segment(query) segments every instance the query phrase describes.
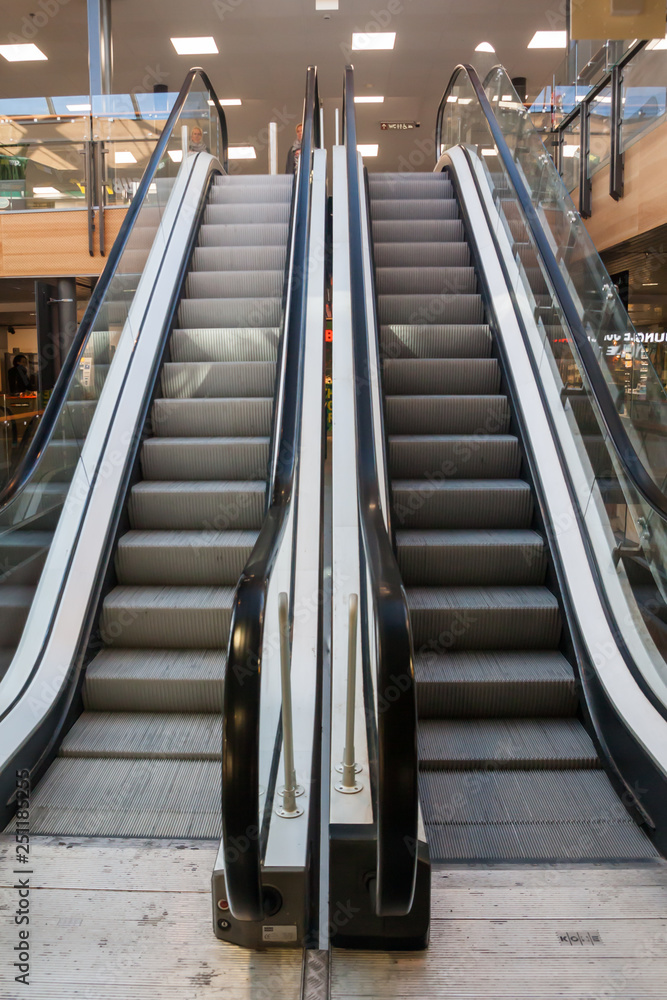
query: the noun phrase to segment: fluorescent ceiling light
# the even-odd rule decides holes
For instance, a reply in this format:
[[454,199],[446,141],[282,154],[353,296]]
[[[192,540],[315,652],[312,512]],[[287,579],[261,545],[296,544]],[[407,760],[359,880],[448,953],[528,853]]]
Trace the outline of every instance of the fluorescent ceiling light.
[[357,144],[357,150],[363,155],[361,156],[373,157],[378,155],[379,148],[379,144]]
[[573,158],[579,151],[580,147],[577,145],[568,145],[563,147],[563,156],[567,158]]
[[24,44],[20,44],[0,45],[0,53],[7,61],[12,62],[30,61],[47,60],[48,57],[33,43],[28,43]]
[[488,42],[481,42],[476,46],[475,51],[480,52],[495,53],[495,48]]
[[644,282],[643,284],[642,282],[642,287],[654,287],[658,285],[660,283],[656,282]]
[[532,48],[543,49],[551,49],[566,48],[567,44],[567,33],[564,29],[559,31],[537,31],[527,46],[530,50]]
[[339,10],[339,0],[316,0],[316,10]]
[[38,187],[33,187],[33,194],[39,196],[60,196],[61,192],[53,187],[45,186],[47,187]]
[[358,32],[354,32],[352,36],[352,50],[374,50],[393,49],[395,44],[396,32],[372,32],[368,33]]
[[483,156],[484,156],[488,157],[497,155],[497,151],[494,147],[493,149],[489,148],[483,148],[481,151]]
[[169,156],[173,162],[178,163],[182,162],[183,153],[182,150],[169,150],[168,153]]
[[453,95],[449,95],[447,98],[447,102],[450,103],[456,103],[458,99],[457,96]]
[[116,165],[129,164],[133,164],[137,162],[136,158],[131,151],[116,151],[115,153],[114,160]]
[[254,146],[230,146],[228,149],[228,159],[256,159],[256,152]]
[[512,96],[510,95],[501,95],[501,100],[505,102],[508,102],[512,100]]
[[646,48],[653,51],[658,50],[662,50],[667,49],[667,34],[665,38],[659,39],[654,39],[648,42]]
[[229,106],[241,106],[242,104],[241,99],[219,99],[219,104],[224,107]]
[[91,104],[74,104],[72,105],[66,105],[68,111],[73,112],[91,112]]
[[362,104],[365,103],[369,104],[374,103],[384,103],[384,96],[355,96],[354,102]]
[[183,55],[217,54],[219,50],[212,36],[204,36],[200,37],[170,38],[177,53]]
[[472,102],[472,98],[459,98],[459,99],[458,103],[462,105],[467,105],[471,103]]

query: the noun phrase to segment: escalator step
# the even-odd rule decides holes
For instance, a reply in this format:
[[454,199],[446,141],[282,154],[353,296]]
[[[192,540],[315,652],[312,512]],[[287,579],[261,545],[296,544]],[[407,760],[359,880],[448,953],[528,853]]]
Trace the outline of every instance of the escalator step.
[[276,369],[275,362],[174,362],[164,364],[161,373],[161,384],[163,395],[170,398],[190,399],[197,398],[237,398],[242,397],[265,398],[273,398]]
[[268,183],[258,183],[254,184],[227,184],[213,185],[210,190],[208,204],[247,204],[256,203],[260,204],[273,202],[289,204],[292,194],[292,185],[275,185]]
[[371,218],[373,222],[382,221],[425,220],[429,221],[458,219],[459,215],[458,203],[454,197],[442,198],[419,198],[411,199],[403,198],[371,200],[370,209]]
[[153,404],[151,415],[151,427],[154,435],[171,437],[226,436],[270,436],[273,411],[273,398],[244,397],[239,399],[229,398],[178,398],[156,399]]
[[422,220],[372,221],[372,235],[374,243],[416,243],[431,242],[444,243],[453,242],[460,243],[466,238],[462,221],[458,219],[433,220],[421,219]]
[[411,358],[448,359],[489,357],[491,349],[491,336],[488,326],[482,324],[474,325],[467,324],[451,325],[410,325],[392,324],[380,327],[380,343],[382,357],[386,359]]
[[290,215],[290,207],[289,200],[274,202],[246,202],[242,204],[208,204],[204,211],[203,220],[203,225],[220,225],[259,224],[264,225],[279,224],[288,225]]
[[120,586],[113,589],[104,600],[100,623],[100,629],[104,642],[109,646],[129,648],[160,648],[189,649],[194,648],[225,649],[227,644],[234,594],[234,587],[192,586],[165,586],[143,587]]
[[386,395],[414,396],[437,395],[496,395],[500,386],[500,370],[496,358],[440,358],[432,359],[412,358],[404,359],[386,359],[383,366],[383,382]]
[[421,721],[418,730],[420,769],[425,770],[478,770],[486,768],[523,770],[534,769],[557,769],[568,770],[599,767],[594,744],[577,718],[483,719],[473,720],[430,719]]
[[484,322],[484,308],[481,296],[477,294],[451,293],[422,294],[378,295],[378,321],[382,326],[392,323],[407,324],[458,324],[480,324]]
[[17,585],[0,587],[0,637],[4,647],[16,647],[21,637],[35,593],[35,586]]
[[276,361],[280,332],[279,328],[235,327],[236,328],[194,329],[177,329],[173,331],[169,343],[169,348],[172,362],[234,362]]
[[90,400],[69,400],[64,406],[60,420],[60,425],[68,435],[79,441],[83,441],[86,437],[97,408],[97,399]]
[[466,719],[498,717],[507,718],[511,717],[568,716],[576,713],[577,701],[574,672],[567,660],[557,651],[511,651],[468,651],[439,653],[425,652],[416,656],[414,666],[417,683],[418,710],[420,719],[445,717]]
[[233,224],[204,224],[200,225],[198,240],[198,245],[204,247],[242,247],[287,245],[288,235],[288,222],[265,224],[254,223]]
[[389,465],[392,479],[412,479],[422,476],[429,480],[444,478],[448,479],[515,478],[519,475],[521,459],[517,440],[515,436],[498,434],[490,435],[479,434],[475,435],[413,435],[393,436],[389,437]]
[[0,514],[0,527],[8,527],[28,519],[33,526],[46,530],[54,528],[58,522],[61,510],[69,489],[69,476],[66,482],[61,482],[50,480],[35,482],[28,482],[21,492],[20,496],[4,509]]
[[236,585],[257,539],[258,531],[141,531],[133,530],[125,533],[118,542],[115,560],[117,579],[120,584],[157,586],[161,584],[170,585],[201,586]]
[[217,480],[266,480],[269,455],[269,437],[258,437],[168,438],[150,438],[143,443],[141,454],[141,466],[144,479],[168,481]]
[[216,174],[213,179],[213,186],[263,186],[277,188],[284,188],[292,190],[294,179],[292,175],[288,174],[260,174],[224,175]]
[[377,243],[374,247],[374,259],[376,268],[411,267],[467,267],[470,263],[470,250],[468,244],[464,242],[456,243],[395,243]]
[[279,327],[281,317],[281,301],[280,297],[248,298],[239,297],[231,299],[203,298],[191,299],[185,298],[181,300],[178,311],[178,323],[181,328],[245,327]]
[[83,712],[64,738],[59,751],[60,757],[195,760],[220,760],[222,747],[222,721],[220,713],[170,712],[147,713],[135,710],[131,712]]
[[83,690],[84,707],[89,711],[196,712],[220,712],[223,702],[223,686],[227,654],[221,650],[198,649],[180,650],[148,649],[139,650],[103,649],[86,668]]
[[266,270],[254,269],[242,271],[191,271],[186,278],[184,294],[189,299],[213,299],[262,298],[281,297],[285,275],[282,270]]
[[560,637],[561,625],[558,601],[550,591],[543,587],[506,587],[490,586],[481,588],[472,586],[440,588],[415,587],[406,589],[411,621],[415,651],[420,654],[431,649],[437,653],[452,649],[552,649],[557,647]]
[[529,527],[533,511],[532,493],[529,484],[521,480],[506,479],[462,480],[404,480],[395,479],[392,483],[394,518],[396,526],[427,529],[448,528],[499,528],[508,529]]
[[387,434],[439,434],[443,429],[452,434],[474,434],[479,431],[505,433],[509,430],[510,414],[507,398],[499,395],[434,395],[416,396],[388,395],[385,400],[385,415]]
[[658,857],[655,848],[633,821],[616,795],[606,775],[600,770],[480,771],[425,771],[420,774],[420,793],[432,861],[567,861],[636,860]]
[[407,173],[387,174],[380,174],[370,173],[368,177],[370,198],[372,202],[377,200],[420,199],[453,198],[454,194],[452,183],[445,174],[436,174],[412,175]]
[[218,839],[221,834],[220,805],[221,768],[218,760],[146,760],[57,758],[35,791],[31,803],[31,831],[32,835]]
[[477,293],[477,278],[473,267],[442,266],[400,266],[382,267],[376,264],[376,290],[379,295],[392,295]]
[[538,585],[543,583],[546,570],[546,554],[543,538],[534,531],[503,529],[479,529],[475,530],[402,530],[396,531],[397,559],[405,586],[435,586]]
[[283,278],[286,253],[286,249],[284,245],[274,246],[226,247],[201,246],[196,248],[193,255],[191,272],[207,272],[245,271],[254,269],[260,272],[267,271],[279,270]]
[[132,488],[129,506],[130,523],[134,529],[193,529],[226,530],[231,528],[246,529],[259,529],[263,518],[266,489],[266,483],[261,480],[255,481],[186,481],[182,482],[164,481],[141,481]]

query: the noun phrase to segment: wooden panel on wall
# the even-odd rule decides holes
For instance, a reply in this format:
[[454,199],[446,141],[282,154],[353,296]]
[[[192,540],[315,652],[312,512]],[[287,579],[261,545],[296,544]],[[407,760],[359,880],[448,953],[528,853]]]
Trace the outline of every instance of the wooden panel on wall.
[[667,124],[663,124],[652,131],[629,148],[625,153],[624,196],[617,203],[609,196],[609,167],[602,169],[592,177],[592,215],[585,224],[598,250],[603,250],[667,222]]
[[[99,235],[95,232],[95,255],[91,257],[88,251],[87,211],[75,209],[68,211],[23,212],[0,212],[0,277],[99,275],[103,269],[107,258],[99,255]],[[126,208],[105,209],[105,239],[107,256],[111,248],[126,214]],[[96,212],[96,228],[98,223],[98,216]]]

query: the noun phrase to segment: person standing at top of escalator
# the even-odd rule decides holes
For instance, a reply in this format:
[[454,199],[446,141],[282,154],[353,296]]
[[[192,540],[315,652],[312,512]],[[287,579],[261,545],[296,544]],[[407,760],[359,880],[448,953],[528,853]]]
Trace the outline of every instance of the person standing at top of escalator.
[[8,372],[8,389],[10,395],[19,395],[32,389],[32,382],[30,374],[28,370],[28,358],[23,354],[14,355],[12,367]]
[[296,134],[297,138],[290,148],[288,152],[285,170],[285,174],[296,174],[298,166],[301,149],[303,126],[300,122],[296,127]]
[[194,126],[190,132],[188,151],[192,153],[197,152],[207,152],[209,151],[205,143],[202,129],[198,126]]

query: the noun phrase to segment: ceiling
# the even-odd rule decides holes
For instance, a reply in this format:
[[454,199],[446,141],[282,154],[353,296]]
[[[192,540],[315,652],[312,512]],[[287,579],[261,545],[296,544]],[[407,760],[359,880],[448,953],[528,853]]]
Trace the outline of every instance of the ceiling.
[[[325,119],[325,144],[334,140],[334,108],[340,108],[343,67],[351,60],[355,66],[357,94],[384,94],[384,105],[357,106],[358,142],[380,144],[379,157],[367,161],[369,169],[398,170],[401,157],[418,161],[420,149],[431,138],[437,105],[455,64],[472,61],[482,76],[497,60],[504,64],[512,76],[527,76],[529,97],[536,95],[563,57],[562,50],[527,50],[527,44],[535,31],[565,27],[555,22],[553,0],[498,4],[497,0],[470,0],[466,4],[449,0],[340,0],[338,11],[316,11],[313,0],[111,0],[114,55],[114,92],[151,91],[155,82],[166,83],[170,90],[178,90],[189,67],[198,63],[206,69],[219,96],[241,98],[243,106],[226,110],[231,143],[256,145],[258,160],[243,163],[243,170],[267,171],[267,152],[262,136],[269,121],[278,120],[280,167],[293,140],[293,127],[301,116],[306,65],[317,64]],[[84,95],[88,92],[86,0],[52,0],[43,6],[35,0],[4,0],[0,42],[31,40],[49,57],[47,62],[9,63],[0,57],[0,94],[5,97]],[[394,51],[349,52],[352,31],[397,31]],[[213,56],[177,56],[169,37],[214,35],[220,53]],[[418,120],[422,126],[417,133],[381,133],[381,120]],[[474,53],[475,46],[483,40],[494,45],[497,55]],[[45,20],[44,7],[54,8],[59,10],[37,29],[29,16],[36,13],[38,24]],[[428,153],[423,167],[430,168],[432,154]]]

